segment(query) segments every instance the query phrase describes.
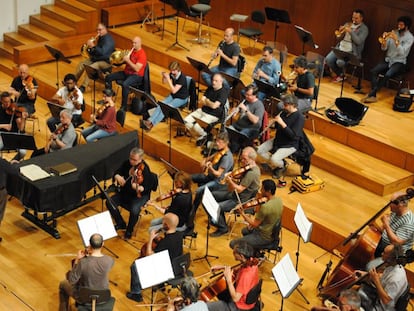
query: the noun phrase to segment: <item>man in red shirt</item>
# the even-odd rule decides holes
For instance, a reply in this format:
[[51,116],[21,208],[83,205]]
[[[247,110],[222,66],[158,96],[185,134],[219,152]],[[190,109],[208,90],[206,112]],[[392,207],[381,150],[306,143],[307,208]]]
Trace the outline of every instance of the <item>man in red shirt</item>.
[[140,85],[143,81],[144,74],[147,63],[147,59],[146,54],[141,45],[141,37],[134,37],[132,41],[133,47],[128,54],[124,56],[123,60],[125,64],[125,67],[123,71],[120,71],[109,74],[105,79],[105,84],[107,89],[112,89],[112,81],[122,81],[122,100],[121,109],[126,110],[127,106],[128,95],[130,86],[135,86]]

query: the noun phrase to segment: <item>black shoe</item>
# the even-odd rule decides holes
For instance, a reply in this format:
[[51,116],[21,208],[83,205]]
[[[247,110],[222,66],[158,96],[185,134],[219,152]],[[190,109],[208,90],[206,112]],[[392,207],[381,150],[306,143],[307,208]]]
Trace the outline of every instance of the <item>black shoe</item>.
[[206,138],[208,137],[204,136],[202,137],[198,139],[197,138],[196,144],[197,146],[201,146],[205,144],[206,142]]
[[124,236],[124,240],[127,240],[131,238],[132,237],[132,233],[127,231],[126,231]]
[[129,299],[133,300],[137,302],[142,302],[143,300],[143,298],[141,294],[136,294],[129,292],[127,292],[126,297]]
[[86,89],[84,86],[80,86],[79,89],[82,93],[84,93]]
[[2,237],[0,237],[0,243],[2,241]]
[[217,230],[209,235],[212,237],[218,237],[223,235],[227,233],[228,233],[228,232],[227,228],[226,230],[218,230],[220,229]]
[[125,230],[126,228],[126,224],[124,223],[120,224],[116,224],[115,226],[115,230]]

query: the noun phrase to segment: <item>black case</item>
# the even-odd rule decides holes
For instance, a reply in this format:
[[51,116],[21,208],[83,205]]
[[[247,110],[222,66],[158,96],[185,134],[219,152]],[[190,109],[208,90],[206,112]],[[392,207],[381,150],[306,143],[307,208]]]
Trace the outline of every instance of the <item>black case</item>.
[[354,126],[360,123],[360,122],[366,113],[369,107],[358,102],[350,98],[340,97],[335,100],[335,105],[340,110],[330,109],[326,109],[325,112],[326,116],[331,120],[342,125],[347,126]]

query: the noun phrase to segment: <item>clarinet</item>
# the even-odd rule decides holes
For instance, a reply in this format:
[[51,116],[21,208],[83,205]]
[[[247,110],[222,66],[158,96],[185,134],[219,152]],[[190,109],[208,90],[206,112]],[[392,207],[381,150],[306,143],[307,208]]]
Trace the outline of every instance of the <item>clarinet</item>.
[[213,61],[218,55],[218,50],[222,48],[225,42],[225,40],[222,40],[218,45],[214,53],[213,53],[211,58],[207,65],[207,67],[209,67]]

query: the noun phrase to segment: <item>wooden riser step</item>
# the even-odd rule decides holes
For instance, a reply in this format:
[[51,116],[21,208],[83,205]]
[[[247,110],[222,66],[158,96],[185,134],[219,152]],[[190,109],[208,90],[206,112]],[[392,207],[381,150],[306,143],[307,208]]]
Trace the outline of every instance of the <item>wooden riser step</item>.
[[84,3],[80,1],[74,0],[56,0],[55,2],[55,6],[57,6],[79,16],[86,18],[93,19],[96,23],[98,16],[98,12],[95,8]]
[[36,43],[40,41],[38,40],[36,40],[27,36],[20,34],[16,32],[11,32],[9,33],[4,33],[3,35],[4,41],[9,43],[13,46],[27,45],[31,45]]
[[131,3],[137,1],[131,0],[78,0],[81,2],[87,5],[98,9],[103,9],[101,8],[107,7],[125,4]]
[[12,60],[13,58],[13,47],[10,43],[6,42],[2,41],[4,42],[0,42],[0,56],[7,59]]
[[86,32],[90,32],[96,25],[92,25],[89,20],[83,17],[73,13],[60,7],[53,5],[41,5],[41,15],[46,16],[54,20],[62,23],[76,29],[77,34],[81,34]]
[[30,18],[30,24],[32,24],[39,27],[52,33],[60,38],[64,38],[70,36],[76,35],[76,29],[67,25],[57,21],[49,17],[42,15],[37,14],[39,15],[31,15]]
[[55,35],[45,30],[34,25],[29,24],[25,24],[23,25],[19,25],[18,28],[18,33],[30,38],[31,38],[38,41],[36,42],[47,41],[58,39],[58,36]]
[[[13,76],[14,74],[14,70],[16,67],[16,65],[11,59],[0,56],[0,71],[8,75]],[[5,90],[9,88],[7,87],[4,87],[2,84],[1,90]],[[8,86],[11,81],[9,82],[7,82],[6,85]]]

